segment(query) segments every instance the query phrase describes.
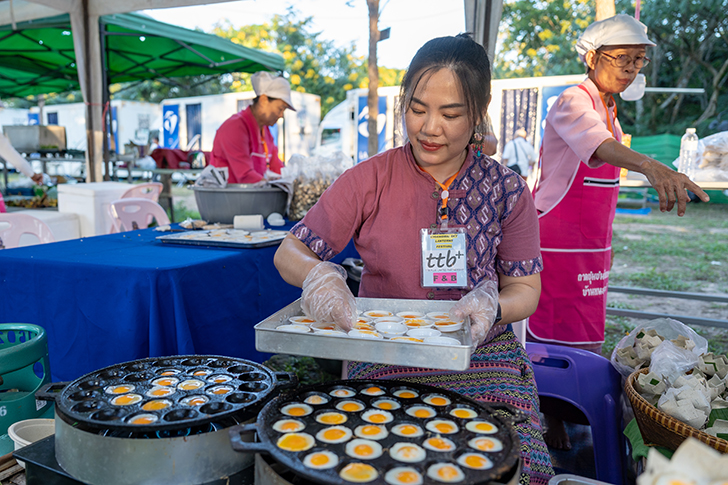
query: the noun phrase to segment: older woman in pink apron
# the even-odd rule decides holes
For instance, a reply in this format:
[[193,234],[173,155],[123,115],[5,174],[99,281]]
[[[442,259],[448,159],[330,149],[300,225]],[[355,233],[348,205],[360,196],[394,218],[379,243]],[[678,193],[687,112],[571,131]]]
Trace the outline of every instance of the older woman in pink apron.
[[[646,35],[647,27],[628,15],[621,14],[590,25],[578,40],[576,49],[587,66],[587,78],[582,84],[564,90],[547,114],[539,162],[541,173],[533,194],[538,213],[544,269],[541,274],[542,290],[537,310],[528,321],[528,340],[578,347],[599,353],[604,339],[608,278],[611,265],[612,226],[618,197],[620,167],[644,174],[658,194],[661,211],[671,211],[677,202],[677,215],[683,216],[689,198],[686,190],[690,190],[707,202],[708,196],[684,175],[647,156],[631,150],[621,143],[622,131],[617,118],[617,107],[613,95],[627,89],[647,62],[646,47],[655,45]],[[570,446],[562,422],[547,419],[547,444],[567,450]]]

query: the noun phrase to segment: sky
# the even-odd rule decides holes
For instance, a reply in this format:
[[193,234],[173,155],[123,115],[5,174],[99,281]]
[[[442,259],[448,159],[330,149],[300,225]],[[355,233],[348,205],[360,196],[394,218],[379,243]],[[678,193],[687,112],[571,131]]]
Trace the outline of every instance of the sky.
[[[333,41],[340,48],[355,43],[357,55],[368,57],[368,11],[365,0],[354,0],[349,3],[355,6],[349,7],[346,0],[246,0],[198,6],[143,11],[157,20],[192,29],[199,28],[208,33],[218,21],[228,19],[236,27],[267,22],[276,14],[285,14],[289,5],[293,5],[300,13],[299,18],[313,17],[312,32],[321,32],[320,39]],[[426,41],[436,37],[458,34],[465,31],[464,0],[380,0],[379,30],[391,27],[391,37],[378,44],[378,65],[390,68],[405,69],[416,52]]]

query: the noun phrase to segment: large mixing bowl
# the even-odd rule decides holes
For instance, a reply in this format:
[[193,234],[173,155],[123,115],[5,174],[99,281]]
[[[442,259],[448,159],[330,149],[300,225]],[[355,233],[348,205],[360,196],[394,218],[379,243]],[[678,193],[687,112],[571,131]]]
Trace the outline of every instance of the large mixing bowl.
[[201,218],[209,222],[232,224],[235,215],[250,215],[261,214],[265,219],[273,212],[284,214],[286,210],[287,196],[286,192],[279,188],[270,186],[264,187],[256,187],[250,184],[229,184],[224,188],[201,187],[193,186],[196,202]]

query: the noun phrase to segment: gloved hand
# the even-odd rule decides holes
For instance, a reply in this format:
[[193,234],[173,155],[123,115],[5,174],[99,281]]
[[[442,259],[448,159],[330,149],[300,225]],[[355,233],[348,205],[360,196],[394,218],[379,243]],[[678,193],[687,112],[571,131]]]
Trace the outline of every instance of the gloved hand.
[[450,314],[454,319],[461,320],[470,315],[472,346],[471,351],[473,351],[484,341],[487,334],[493,325],[497,314],[499,295],[497,282],[491,280],[487,280],[480,283],[454,305],[450,310]]
[[305,314],[310,317],[322,322],[333,322],[343,329],[347,331],[352,329],[357,316],[356,300],[346,284],[347,274],[346,270],[339,265],[329,262],[321,262],[314,267],[306,277],[302,285],[302,308]]
[[269,169],[267,169],[264,175],[264,179],[267,181],[272,181],[277,180],[281,178],[281,174],[276,173],[272,171]]

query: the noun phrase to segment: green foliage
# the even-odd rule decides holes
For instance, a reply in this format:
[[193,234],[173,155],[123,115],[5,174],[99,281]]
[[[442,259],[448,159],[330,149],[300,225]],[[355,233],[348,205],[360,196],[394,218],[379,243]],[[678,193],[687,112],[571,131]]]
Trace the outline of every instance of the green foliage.
[[584,72],[584,67],[575,53],[574,46],[579,35],[593,20],[594,14],[593,2],[588,0],[579,0],[567,2],[560,0],[519,0],[504,3],[501,27],[501,32],[505,32],[502,51],[495,59],[494,70],[496,78],[505,78],[576,74]]
[[[648,86],[702,88],[706,90],[704,95],[677,95],[670,93],[648,93],[640,103],[623,102],[618,98],[620,121],[625,131],[634,135],[650,135],[666,133],[683,134],[686,127],[695,126],[701,138],[715,132],[719,121],[728,119],[728,89],[728,15],[728,0],[642,0],[640,20],[648,26],[648,35],[658,45],[647,50],[652,62],[643,70]],[[590,0],[559,1],[555,0],[516,0],[504,3],[501,30],[502,47],[495,59],[495,78],[562,75],[583,73],[585,69],[573,48],[581,32],[594,20],[594,2]],[[616,12],[634,15],[634,0],[616,0]]]

